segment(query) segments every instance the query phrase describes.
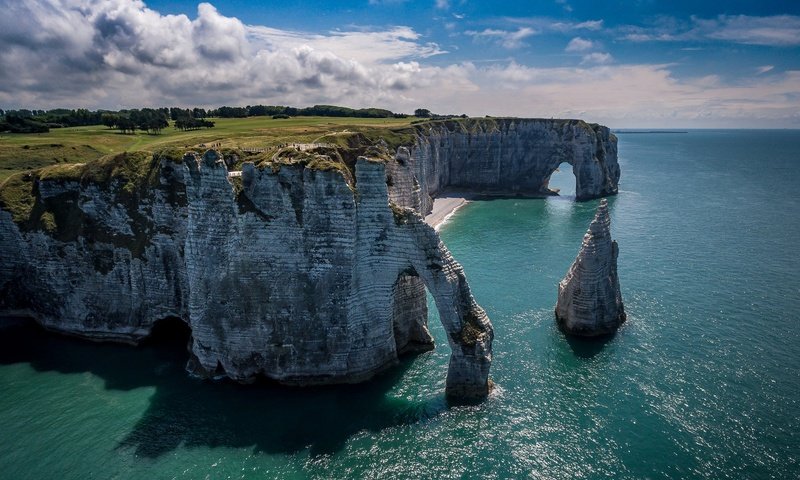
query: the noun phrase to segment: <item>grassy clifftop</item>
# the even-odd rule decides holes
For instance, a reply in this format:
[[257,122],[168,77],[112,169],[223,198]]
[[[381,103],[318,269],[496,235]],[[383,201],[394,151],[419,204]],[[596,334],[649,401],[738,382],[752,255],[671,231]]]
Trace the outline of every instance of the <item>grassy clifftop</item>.
[[[90,162],[111,154],[124,152],[169,150],[180,152],[190,150],[201,151],[212,146],[222,150],[275,150],[282,145],[294,143],[322,143],[347,148],[360,145],[377,144],[381,140],[392,150],[411,143],[415,135],[437,126],[453,131],[474,133],[495,131],[518,119],[489,117],[485,118],[456,118],[444,120],[422,120],[413,118],[393,119],[369,119],[334,117],[299,117],[287,119],[274,119],[266,117],[251,117],[238,119],[214,119],[216,128],[191,131],[180,131],[170,127],[157,136],[144,133],[126,134],[101,126],[77,127],[54,129],[47,133],[35,134],[0,134],[0,182],[17,172],[28,171],[47,166]],[[560,124],[576,124],[588,129],[595,127],[580,120],[535,119],[539,121]]]
[[259,168],[279,169],[284,165],[300,165],[317,170],[338,171],[352,184],[356,159],[360,156],[387,160],[399,146],[411,145],[417,135],[424,134],[432,128],[442,128],[450,132],[487,133],[505,130],[514,122],[531,121],[550,123],[557,127],[575,126],[595,131],[601,127],[578,120],[498,118],[457,118],[441,120],[333,118],[329,117],[304,117],[288,119],[270,119],[261,116],[241,119],[218,119],[218,127],[208,130],[181,132],[170,129],[162,135],[133,134],[124,135],[103,127],[79,127],[58,129],[45,134],[0,134],[0,208],[12,213],[15,222],[33,227],[44,227],[48,224],[45,210],[37,217],[35,190],[39,181],[70,181],[106,185],[115,180],[122,184],[121,194],[131,196],[156,179],[159,160],[165,157],[180,163],[186,150],[202,151],[208,148],[218,149],[235,169],[240,169],[243,162],[251,161]]
[[210,129],[190,131],[180,131],[171,127],[166,129],[159,135],[152,135],[140,132],[133,134],[123,134],[102,126],[76,127],[54,129],[47,133],[35,134],[0,134],[0,182],[17,172],[27,171],[51,165],[63,165],[75,163],[84,163],[102,158],[106,155],[130,151],[157,151],[165,149],[185,150],[202,150],[213,145],[225,149],[261,149],[294,142],[300,143],[327,142],[337,135],[349,136],[358,133],[370,136],[386,136],[389,140],[395,136],[394,131],[408,127],[413,118],[399,119],[372,119],[329,117],[301,117],[286,119],[273,119],[266,117],[251,117],[238,119],[214,119],[216,126]]
[[443,128],[450,132],[457,132],[474,134],[479,133],[486,133],[504,130],[514,123],[527,122],[535,122],[550,125],[557,128],[561,127],[572,126],[584,129],[588,131],[596,131],[600,126],[597,124],[591,124],[579,119],[560,119],[501,117],[485,117],[483,118],[454,118],[438,120],[432,120],[419,123],[416,122],[410,126],[417,132],[422,133],[432,128]]
[[55,229],[53,209],[63,209],[61,205],[43,200],[39,194],[39,186],[42,181],[60,182],[76,182],[82,185],[91,183],[106,187],[113,181],[120,184],[120,195],[130,197],[143,193],[149,185],[157,180],[159,156],[148,152],[133,152],[107,156],[82,164],[53,165],[32,171],[17,173],[6,179],[0,187],[0,209],[10,212],[13,220],[24,228],[51,230]]
[[[218,148],[226,157],[237,159],[238,163],[252,161],[262,168],[278,168],[282,165],[297,164],[320,170],[339,170],[350,180],[356,157],[360,155],[379,157],[386,154],[372,147],[382,143],[391,148],[413,141],[414,130],[408,127],[412,119],[375,119],[316,117],[281,119],[251,117],[240,119],[216,119],[216,127],[212,129],[186,132],[168,129],[162,135],[125,134],[100,126],[64,128],[41,134],[0,134],[0,208],[11,213],[16,223],[29,228],[54,228],[51,213],[37,206],[37,187],[40,181],[68,181],[106,185],[113,180],[121,181],[123,194],[131,195],[156,177],[159,159],[165,157],[179,163],[188,150],[202,151],[211,147]],[[291,145],[313,143],[323,146],[301,151]]]

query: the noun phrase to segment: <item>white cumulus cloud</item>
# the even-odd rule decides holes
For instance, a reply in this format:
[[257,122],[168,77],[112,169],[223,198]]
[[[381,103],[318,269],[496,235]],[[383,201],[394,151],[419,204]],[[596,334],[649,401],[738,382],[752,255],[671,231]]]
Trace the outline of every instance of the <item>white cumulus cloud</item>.
[[[302,106],[323,103],[359,107],[376,106],[406,113],[424,107],[436,112],[543,117],[578,117],[616,127],[765,126],[800,127],[800,71],[775,72],[769,64],[758,68],[751,77],[734,82],[716,74],[692,79],[674,74],[670,65],[631,65],[616,61],[610,55],[575,40],[573,47],[583,60],[579,66],[539,68],[511,61],[448,62],[446,53],[414,29],[406,26],[314,33],[285,30],[263,25],[247,25],[237,18],[224,16],[209,3],[200,4],[195,16],[161,14],[137,0],[0,0],[0,108],[52,108],[56,107],[119,108],[154,106],[204,106],[270,104]],[[473,32],[473,38],[516,49],[537,32],[555,31],[551,21],[542,23],[542,31],[528,23],[516,29]],[[739,35],[740,39],[770,38],[772,42],[791,43],[791,35],[770,33]],[[600,20],[590,25],[561,27],[566,31],[601,27]],[[740,28],[739,20],[714,20]]]
[[224,103],[250,103],[263,102],[304,105],[316,102],[338,102],[351,105],[383,104],[411,86],[408,71],[396,68],[397,64],[444,53],[436,44],[422,41],[420,35],[411,28],[399,26],[380,31],[354,31],[310,34],[246,25],[237,18],[224,16],[210,3],[200,3],[194,19],[181,15],[162,15],[136,0],[40,0],[27,2],[2,2],[5,12],[0,19],[0,103],[7,107],[68,106],[104,107],[151,106],[175,104],[218,105]]
[[574,37],[568,44],[565,49],[566,52],[583,52],[595,48],[595,44],[593,41],[589,40],[579,37]]
[[526,44],[522,40],[534,35],[538,32],[530,27],[522,27],[515,30],[511,30],[492,29],[488,28],[481,31],[466,31],[465,34],[471,36],[477,40],[488,40],[493,41],[508,49],[513,49],[520,48]]
[[608,53],[596,52],[592,52],[594,53],[587,54],[582,57],[582,64],[605,64],[613,62],[613,57]]
[[786,15],[766,16],[720,15],[714,18],[707,19],[692,17],[690,22],[680,22],[674,19],[653,27],[625,26],[620,29],[622,39],[637,42],[662,41],[681,41],[714,40],[742,44],[781,47],[791,47],[800,46],[800,16]]

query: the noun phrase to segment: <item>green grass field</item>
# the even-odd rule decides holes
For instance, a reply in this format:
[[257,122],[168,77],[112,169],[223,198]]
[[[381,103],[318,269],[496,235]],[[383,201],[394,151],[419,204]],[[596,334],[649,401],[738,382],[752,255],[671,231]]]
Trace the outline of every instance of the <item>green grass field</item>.
[[0,183],[14,173],[56,164],[84,163],[112,153],[145,150],[155,151],[165,148],[200,148],[204,145],[220,144],[220,148],[258,148],[293,142],[305,143],[317,141],[335,143],[324,136],[339,132],[374,132],[408,125],[416,118],[392,119],[375,119],[324,117],[298,117],[287,119],[272,119],[268,117],[251,117],[238,119],[213,118],[216,124],[214,128],[182,132],[170,126],[157,136],[141,132],[130,134],[122,134],[102,126],[77,127],[54,129],[47,133],[35,134],[0,134]]

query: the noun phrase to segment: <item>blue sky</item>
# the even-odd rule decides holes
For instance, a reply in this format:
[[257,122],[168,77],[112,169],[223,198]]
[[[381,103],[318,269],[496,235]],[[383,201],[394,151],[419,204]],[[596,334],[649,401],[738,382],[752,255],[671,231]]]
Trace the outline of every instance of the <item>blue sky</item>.
[[205,3],[165,0],[39,0],[22,2],[0,0],[0,39],[7,48],[0,51],[0,107],[123,107],[168,105],[205,106],[264,103],[304,106],[322,102],[359,107],[374,106],[409,112],[421,106],[442,113],[582,118],[616,127],[800,127],[800,2],[609,1],[595,2],[571,0],[479,2],[466,0],[388,0],[247,2],[234,0]]

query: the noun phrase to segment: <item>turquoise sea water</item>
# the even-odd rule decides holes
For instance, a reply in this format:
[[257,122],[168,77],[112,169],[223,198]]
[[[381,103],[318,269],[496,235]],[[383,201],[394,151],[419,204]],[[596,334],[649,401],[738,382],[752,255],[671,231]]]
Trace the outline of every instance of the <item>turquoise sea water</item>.
[[685,134],[620,134],[619,148],[622,173],[619,195],[611,199],[612,231],[620,246],[619,271],[628,320],[615,337],[599,342],[568,340],[556,329],[553,314],[557,284],[574,258],[598,202],[576,204],[570,199],[476,201],[461,209],[441,231],[443,239],[464,266],[477,300],[488,312],[496,331],[492,375],[498,389],[479,406],[449,407],[442,395],[449,349],[435,314],[430,317],[438,349],[405,361],[401,367],[366,385],[309,390],[199,382],[185,376],[180,345],[139,348],[90,344],[22,329],[0,333],[0,477],[5,478],[580,478],[800,478],[800,276],[797,243],[800,238],[800,131],[691,131]]

